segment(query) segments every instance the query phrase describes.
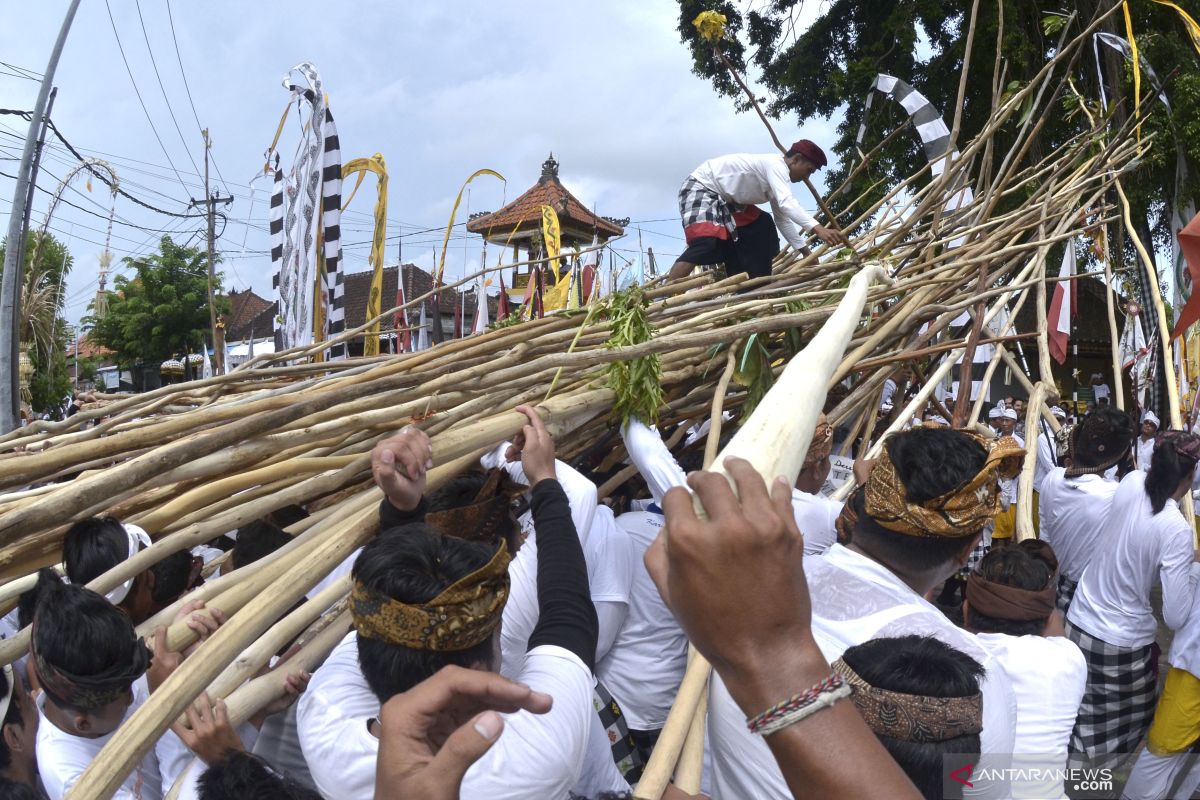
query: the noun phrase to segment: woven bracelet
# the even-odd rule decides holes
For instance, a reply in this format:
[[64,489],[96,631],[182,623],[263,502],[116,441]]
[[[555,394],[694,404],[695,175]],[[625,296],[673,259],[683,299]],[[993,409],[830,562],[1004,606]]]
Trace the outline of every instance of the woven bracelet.
[[838,672],[831,675],[804,692],[793,696],[746,721],[750,732],[765,736],[791,725],[851,694],[851,688]]

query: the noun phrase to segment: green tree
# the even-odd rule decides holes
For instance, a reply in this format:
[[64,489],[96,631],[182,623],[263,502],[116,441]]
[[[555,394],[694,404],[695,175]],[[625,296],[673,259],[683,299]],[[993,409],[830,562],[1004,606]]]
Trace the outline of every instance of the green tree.
[[[65,366],[65,351],[69,334],[62,313],[66,298],[64,281],[73,264],[73,259],[65,245],[48,233],[42,234],[30,231],[26,239],[21,301],[20,343],[33,365],[34,371],[24,398],[36,413],[53,412],[60,407],[63,399],[72,388]],[[7,246],[6,240],[0,247],[0,261]]]
[[[877,73],[889,73],[907,81],[928,98],[951,126],[955,112],[971,7],[969,0],[831,0],[805,30],[799,23],[804,0],[780,0],[747,6],[723,0],[680,0],[679,33],[693,55],[695,73],[711,79],[717,92],[733,97],[742,111],[748,104],[691,23],[700,11],[712,8],[729,17],[728,32],[722,50],[741,71],[751,64],[761,85],[771,92],[765,107],[769,115],[804,120],[844,113],[835,142],[826,143],[840,156],[842,166],[827,177],[827,186],[838,186],[856,159],[855,138],[863,118],[864,100]],[[1183,143],[1191,177],[1179,189],[1183,203],[1200,196],[1200,61],[1175,11],[1147,0],[1131,0],[1133,26],[1143,58],[1156,70],[1174,110],[1174,127],[1168,124],[1164,106],[1154,99],[1148,79],[1142,82],[1143,108],[1149,115],[1143,130],[1157,133],[1155,144],[1125,183],[1142,236],[1162,249],[1172,234],[1165,211],[1175,186],[1175,136]],[[999,94],[1028,82],[1054,50],[1061,25],[1035,0],[1005,0],[1000,50],[1005,75]],[[992,114],[1000,4],[995,0],[980,0],[958,144],[974,138]],[[833,203],[840,209],[874,183],[873,200],[898,178],[915,173],[926,161],[917,136],[911,129],[883,148],[867,171]],[[1034,163],[1087,125],[1075,96],[1064,90],[1053,109],[1037,109],[1045,120],[1025,163]],[[1107,97],[1118,104],[1118,122],[1131,106],[1132,85],[1128,63],[1102,47]],[[864,148],[872,147],[908,116],[896,103],[875,102],[868,122]],[[1090,42],[1072,67],[1071,77],[1090,105],[1101,96]],[[1068,6],[1079,14],[1066,33],[1069,39],[1085,27],[1099,8],[1111,8],[1114,0],[1076,0]],[[1123,17],[1119,12],[1105,20],[1104,30],[1125,37]],[[1003,153],[1015,132],[1015,121],[996,136],[997,151]],[[1133,249],[1126,245],[1123,257],[1132,264]]]
[[[136,270],[132,277],[117,275],[114,290],[105,294],[106,311],[101,315],[94,314],[84,319],[84,325],[91,327],[90,340],[114,351],[117,365],[133,371],[137,383],[140,372],[133,368],[139,365],[155,367],[163,361],[190,352],[201,352],[209,340],[210,320],[208,305],[207,256],[201,249],[178,245],[168,236],[162,236],[159,252],[145,257],[122,259],[126,266]],[[228,301],[218,298],[218,314],[227,311]],[[213,292],[219,292],[221,276],[217,274]]]

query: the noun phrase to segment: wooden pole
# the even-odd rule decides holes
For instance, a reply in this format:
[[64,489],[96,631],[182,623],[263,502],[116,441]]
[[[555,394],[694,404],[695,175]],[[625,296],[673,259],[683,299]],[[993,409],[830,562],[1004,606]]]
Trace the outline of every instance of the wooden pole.
[[1036,533],[1032,516],[1033,495],[1034,489],[1033,485],[1036,469],[1038,446],[1040,410],[1043,406],[1046,392],[1043,382],[1038,382],[1030,395],[1026,413],[1025,442],[1026,452],[1019,478],[1018,494],[1014,535],[1017,542],[1036,537]]

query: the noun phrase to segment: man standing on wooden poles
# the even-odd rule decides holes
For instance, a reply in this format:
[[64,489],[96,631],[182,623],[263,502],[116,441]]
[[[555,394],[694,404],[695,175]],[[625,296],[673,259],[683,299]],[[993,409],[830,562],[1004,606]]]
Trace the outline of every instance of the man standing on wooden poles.
[[[827,164],[826,154],[813,142],[804,138],[794,143],[785,154],[735,154],[718,157],[704,162],[687,177],[679,192],[680,211],[688,246],[671,268],[669,278],[674,281],[686,277],[695,266],[725,263],[728,275],[746,272],[751,278],[770,275],[772,258],[780,251],[778,232],[798,251],[806,246],[796,226],[815,235],[827,244],[847,244],[847,239],[838,228],[822,226],[799,205],[788,184],[802,182]],[[774,217],[756,207],[761,203],[770,203]]]

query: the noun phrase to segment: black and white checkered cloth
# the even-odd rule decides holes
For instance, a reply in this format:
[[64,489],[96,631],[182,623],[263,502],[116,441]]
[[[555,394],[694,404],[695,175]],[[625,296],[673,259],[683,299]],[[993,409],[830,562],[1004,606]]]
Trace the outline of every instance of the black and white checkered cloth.
[[705,186],[693,177],[689,176],[683,184],[679,192],[679,207],[685,234],[690,226],[701,223],[711,223],[725,228],[728,232],[730,241],[736,239],[736,228],[732,215],[739,208],[733,208],[718,194]]
[[1066,621],[1067,637],[1079,646],[1087,661],[1088,677],[1085,692],[1070,740],[1071,755],[1083,755],[1095,759],[1111,754],[1127,754],[1134,750],[1145,735],[1152,719],[1157,693],[1156,661],[1153,644],[1142,647],[1121,647],[1107,643],[1090,635]]
[[640,759],[635,743],[630,733],[622,711],[617,701],[597,678],[594,689],[593,704],[609,742],[614,762],[622,776],[632,784],[638,780],[645,765]]
[[1069,606],[1078,587],[1078,582],[1060,574],[1058,578],[1056,597],[1056,606],[1065,615],[1069,609]]

